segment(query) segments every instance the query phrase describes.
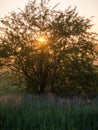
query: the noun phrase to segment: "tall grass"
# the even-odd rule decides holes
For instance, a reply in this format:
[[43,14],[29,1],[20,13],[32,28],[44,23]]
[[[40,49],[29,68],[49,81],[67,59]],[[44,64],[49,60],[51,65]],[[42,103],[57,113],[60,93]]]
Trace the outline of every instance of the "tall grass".
[[72,103],[64,101],[63,100],[63,103],[61,99],[52,98],[48,97],[29,96],[17,97],[19,96],[8,99],[6,103],[1,103],[0,110],[0,130],[98,130],[98,105],[96,104],[85,104]]

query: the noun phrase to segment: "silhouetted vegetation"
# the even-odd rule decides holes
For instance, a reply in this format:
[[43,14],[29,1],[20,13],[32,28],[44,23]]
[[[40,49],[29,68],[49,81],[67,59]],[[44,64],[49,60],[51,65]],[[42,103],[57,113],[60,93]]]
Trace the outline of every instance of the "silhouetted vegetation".
[[53,92],[57,94],[66,95],[72,95],[87,94],[90,96],[95,94],[97,86],[97,80],[94,67],[91,65],[97,56],[97,53],[95,47],[97,41],[96,38],[96,34],[90,31],[92,26],[90,18],[86,18],[78,15],[75,8],[73,9],[69,8],[64,11],[58,11],[54,8],[48,8],[48,1],[43,1],[42,3],[38,3],[34,0],[29,2],[26,6],[24,10],[21,10],[17,13],[13,11],[10,15],[5,17],[0,20],[3,25],[1,28],[4,33],[0,39],[0,65],[5,66],[11,69],[13,73],[21,79],[22,79],[24,88],[28,91],[32,91],[34,93],[38,93]]

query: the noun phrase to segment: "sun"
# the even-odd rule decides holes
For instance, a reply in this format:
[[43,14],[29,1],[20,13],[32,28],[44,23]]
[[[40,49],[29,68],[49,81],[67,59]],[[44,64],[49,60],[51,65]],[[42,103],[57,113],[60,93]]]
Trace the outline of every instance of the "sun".
[[43,46],[47,44],[47,40],[46,36],[39,36],[37,39],[37,41],[38,45]]
[[38,41],[42,43],[47,41],[46,40],[44,37],[40,37],[39,36]]

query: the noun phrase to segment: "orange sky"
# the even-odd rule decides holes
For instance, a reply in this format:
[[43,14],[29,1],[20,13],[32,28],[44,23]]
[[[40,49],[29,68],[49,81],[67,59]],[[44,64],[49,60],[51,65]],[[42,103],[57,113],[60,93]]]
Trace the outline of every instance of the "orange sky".
[[[51,0],[51,5],[54,5],[59,2],[61,3],[58,7],[58,8],[63,9],[67,8],[68,6],[75,7],[76,5],[77,9],[77,10],[81,16],[89,17],[94,16],[93,20],[92,18],[92,23],[94,23],[95,24],[92,30],[98,33],[98,13],[97,15],[98,11],[98,0]],[[24,8],[24,7],[28,1],[29,0],[0,0],[0,18],[5,17],[3,16],[9,13],[7,12],[16,11],[18,7],[22,9]],[[38,0],[39,2],[41,1],[39,0]]]

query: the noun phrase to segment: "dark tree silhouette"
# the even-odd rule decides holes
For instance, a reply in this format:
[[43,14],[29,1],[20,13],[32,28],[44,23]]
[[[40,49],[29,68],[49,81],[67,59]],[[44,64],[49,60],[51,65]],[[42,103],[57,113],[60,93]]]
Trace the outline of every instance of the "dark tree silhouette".
[[78,15],[75,8],[73,9],[69,8],[64,11],[57,11],[56,9],[48,7],[48,1],[43,1],[39,3],[35,0],[30,2],[26,5],[25,9],[20,11],[19,13],[11,12],[10,16],[4,16],[6,17],[0,20],[3,25],[1,28],[4,33],[0,41],[0,54],[1,64],[6,66],[13,70],[13,72],[17,72],[17,75],[24,79],[26,86],[27,90],[32,90],[33,92],[42,93],[46,91],[50,91],[64,94],[72,92],[80,92],[78,93],[84,92],[89,93],[87,92],[95,90],[96,86],[96,81],[94,77],[94,70],[92,64],[97,55],[95,48],[96,40],[96,34],[92,33],[90,30],[92,26],[91,19],[82,17]]

